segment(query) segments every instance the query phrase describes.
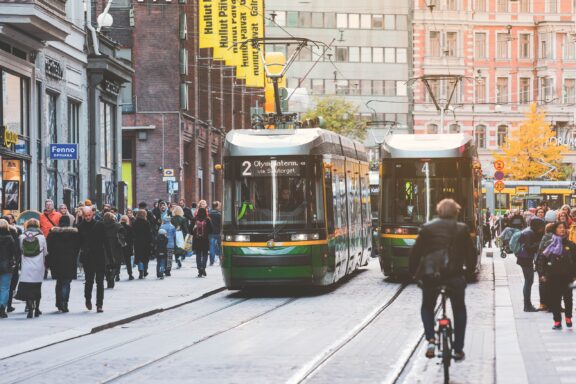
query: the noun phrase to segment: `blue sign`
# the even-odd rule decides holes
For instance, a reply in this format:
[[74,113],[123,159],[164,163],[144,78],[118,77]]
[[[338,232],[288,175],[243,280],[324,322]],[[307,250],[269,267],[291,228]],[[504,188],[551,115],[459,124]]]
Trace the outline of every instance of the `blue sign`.
[[78,144],[50,144],[50,149],[49,158],[52,160],[78,160]]

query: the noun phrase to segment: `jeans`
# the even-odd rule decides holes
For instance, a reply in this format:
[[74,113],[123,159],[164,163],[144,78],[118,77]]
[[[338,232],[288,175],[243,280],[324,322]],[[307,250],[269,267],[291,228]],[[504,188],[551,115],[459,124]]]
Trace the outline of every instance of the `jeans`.
[[208,258],[208,250],[199,250],[197,251],[196,252],[196,261],[198,270],[202,270],[206,269],[207,262]]
[[167,257],[165,260],[166,264],[165,265],[165,271],[167,275],[170,275],[172,268],[173,261],[174,257],[174,249],[172,248],[167,248]]
[[220,257],[221,255],[220,234],[210,234],[209,237],[209,243],[210,249],[209,248],[210,261],[210,265],[214,264],[216,256]]
[[104,271],[99,271],[85,270],[85,298],[87,301],[91,301],[93,286],[95,280],[97,285],[96,294],[96,306],[100,308],[103,304],[104,294],[104,279],[105,275]]
[[149,262],[147,261],[145,262],[139,262],[138,265],[138,270],[143,272],[147,272],[148,270],[148,266]]
[[523,297],[524,295],[524,306],[531,306],[531,290],[534,280],[534,269],[532,265],[527,266],[521,266],[523,272],[524,278]]
[[166,269],[166,262],[167,262],[166,258],[162,257],[158,257],[157,259],[157,263],[156,267],[157,277],[163,277]]
[[565,318],[572,318],[573,304],[572,289],[570,288],[571,278],[561,276],[559,277],[553,277],[548,279],[547,283],[550,306],[553,313],[553,318],[555,322],[561,322],[561,305],[562,299],[564,300]]
[[56,307],[59,308],[64,304],[67,304],[69,301],[71,279],[57,279],[55,287]]
[[8,305],[8,302],[11,283],[12,277],[12,273],[2,273],[4,274],[0,274],[0,307],[4,307],[5,309]]
[[[448,287],[447,294],[451,303],[454,316],[454,348],[456,352],[463,352],[464,341],[467,319],[467,315],[465,301],[465,294],[466,282],[463,277],[453,277],[446,280],[442,283]],[[435,339],[435,317],[434,313],[437,300],[440,293],[437,284],[425,283],[422,288],[423,297],[421,309],[421,316],[424,327],[427,340]]]

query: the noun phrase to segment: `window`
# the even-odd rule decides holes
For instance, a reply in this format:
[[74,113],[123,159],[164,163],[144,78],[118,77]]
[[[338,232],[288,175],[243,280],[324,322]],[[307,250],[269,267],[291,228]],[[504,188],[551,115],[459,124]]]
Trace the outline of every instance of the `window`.
[[508,78],[506,77],[498,77],[497,80],[497,87],[496,91],[497,97],[497,103],[504,103],[504,104],[508,103]]
[[359,29],[360,25],[360,15],[358,14],[349,14],[348,24],[348,28],[353,29]]
[[360,48],[358,47],[349,47],[349,62],[359,62],[360,60]]
[[575,60],[576,58],[576,45],[572,37],[568,34],[564,34],[563,39],[563,46],[564,60]]
[[316,28],[320,28],[324,27],[324,14],[320,12],[313,12],[312,15],[312,27]]
[[399,63],[407,63],[407,49],[403,48],[397,48],[396,51],[396,62]]
[[447,100],[453,92],[452,102],[459,102],[461,93],[459,88],[463,85],[455,80],[445,80],[443,81],[444,89],[444,99]]
[[132,81],[125,83],[122,85],[121,92],[121,104],[122,112],[125,113],[134,113],[135,111],[133,103],[132,85]]
[[486,44],[487,40],[486,37],[486,33],[475,33],[475,58],[486,58]]
[[544,77],[540,79],[541,87],[541,100],[545,102],[551,102],[553,98],[554,91],[553,86],[553,79],[548,77]]
[[395,22],[395,15],[385,15],[384,24],[384,29],[388,30],[392,30],[396,29]]
[[385,96],[390,97],[396,96],[396,81],[391,80],[388,80],[384,81],[384,94]]
[[342,14],[338,13],[336,17],[337,21],[337,28],[341,29],[345,29],[348,28],[348,15],[346,14]]
[[100,152],[101,160],[100,162],[102,167],[111,168],[113,167],[114,144],[115,124],[115,107],[112,105],[103,101],[100,101],[100,131],[101,135],[100,140]]
[[325,90],[324,84],[324,80],[320,79],[313,79],[312,82],[312,90],[313,94],[317,94],[321,95],[324,94]]
[[397,15],[396,18],[396,29],[399,30],[408,30],[408,21],[407,16],[403,15]]
[[506,143],[508,134],[508,127],[505,125],[499,125],[497,129],[497,144],[499,148],[503,147]]
[[303,28],[307,28],[311,27],[312,23],[312,16],[311,12],[299,12],[298,26]]
[[529,59],[531,56],[530,51],[531,41],[530,34],[526,34],[522,33],[523,34],[519,34],[519,58],[522,59]]
[[441,56],[440,55],[440,32],[438,31],[430,31],[429,34],[429,52],[430,56],[437,57]]
[[349,94],[352,95],[356,95],[354,96],[360,95],[360,80],[349,80]]
[[486,8],[487,0],[475,0],[475,11],[480,12],[485,12],[486,10]]
[[428,124],[426,131],[427,134],[437,134],[438,132],[438,125],[436,124]]
[[482,125],[478,125],[477,127],[476,125],[474,136],[475,136],[476,146],[479,148],[486,148],[486,126]]
[[496,58],[499,59],[508,59],[509,57],[509,35],[506,33],[500,33],[498,34],[497,35],[497,49]]
[[336,61],[339,62],[348,62],[349,60],[349,52],[348,47],[336,47]]
[[[57,126],[58,128],[57,114],[58,96],[54,94],[49,93],[46,95],[47,99],[47,122],[49,143],[58,143],[58,133]],[[47,173],[46,194],[47,198],[56,201],[58,194],[57,188],[58,186],[58,171],[55,166],[55,161],[47,159],[47,164],[48,168]]]
[[290,27],[297,27],[299,21],[298,12],[293,11],[289,11],[288,13],[287,11],[287,26]]
[[370,47],[361,47],[361,62],[365,63],[369,63],[372,62],[372,48]]
[[300,51],[299,56],[299,61],[311,61],[312,59],[312,51],[310,47],[305,47]]
[[271,25],[274,25],[275,24],[279,26],[286,26],[286,12],[284,11],[276,11],[275,23],[271,23]]
[[372,95],[372,81],[370,80],[361,80],[361,95],[368,95],[366,96]]
[[336,95],[347,95],[349,86],[348,85],[348,80],[337,80],[336,83]]
[[440,96],[440,84],[439,80],[429,80],[428,83],[430,90],[426,92],[427,100],[429,102],[433,102],[432,95],[431,97],[430,92],[432,92],[432,94],[437,101]]
[[384,24],[384,20],[383,15],[373,15],[372,18],[372,29],[383,29]]
[[396,84],[396,95],[399,96],[407,96],[407,87],[406,82],[402,81],[397,81]]
[[325,28],[336,28],[336,14],[334,13],[329,12],[324,14],[324,24]]
[[576,101],[576,80],[574,79],[565,79],[564,82],[564,103],[567,104],[574,104]]
[[368,14],[362,14],[360,24],[362,29],[371,29],[372,25],[372,15]]
[[475,88],[475,97],[476,103],[486,103],[486,88],[487,90],[486,83],[486,77],[481,77],[476,79]]
[[383,63],[384,61],[384,50],[385,49],[376,47],[374,48],[373,49],[373,62],[376,63]]
[[382,80],[373,80],[372,84],[373,94],[374,95],[384,95],[384,81]]
[[26,80],[5,71],[1,71],[1,79],[0,88],[1,104],[0,108],[1,118],[0,123],[11,130],[21,135],[28,135],[28,84]]
[[451,11],[456,11],[457,9],[457,1],[455,0],[446,0],[446,10]]
[[508,12],[508,4],[509,0],[496,0],[496,11],[499,12]]
[[550,56],[548,41],[548,35],[544,33],[540,33],[540,58],[545,59],[550,58],[551,54]]
[[396,55],[395,49],[393,48],[385,48],[385,63],[395,63]]
[[449,57],[456,57],[457,55],[457,32],[447,32],[446,35],[446,55]]
[[530,78],[520,78],[519,103],[523,104],[527,104],[531,102],[530,88],[531,88],[530,84],[531,80]]
[[523,13],[527,13],[530,12],[530,0],[520,0],[519,9],[519,11]]
[[548,0],[546,1],[547,7],[546,11],[549,13],[557,13],[558,11],[558,0]]
[[449,133],[455,134],[453,133],[459,133],[461,132],[461,128],[460,125],[456,124],[451,124],[449,127]]

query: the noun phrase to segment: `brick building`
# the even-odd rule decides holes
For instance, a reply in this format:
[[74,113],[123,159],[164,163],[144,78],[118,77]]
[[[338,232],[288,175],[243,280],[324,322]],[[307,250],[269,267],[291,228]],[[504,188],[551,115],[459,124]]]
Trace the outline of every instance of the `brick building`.
[[[571,136],[573,131],[576,90],[575,4],[573,0],[414,0],[414,76],[451,74],[464,76],[464,80],[457,86],[452,106],[446,113],[443,132],[463,132],[475,135],[485,173],[492,174],[492,153],[505,143],[509,130],[520,123],[532,102],[537,102],[557,131],[559,137]],[[414,120],[416,133],[435,132],[440,131],[440,116],[420,81],[414,84]],[[441,101],[446,101],[451,87],[447,80],[430,83],[432,90]],[[576,164],[576,156],[567,153],[565,162]]]
[[[107,30],[108,34],[121,45],[120,56],[132,65],[135,72],[132,82],[123,88],[123,179],[128,185],[129,205],[135,205],[140,201],[150,202],[159,198],[177,200],[182,197],[189,202],[205,199],[209,201],[221,199],[222,187],[221,175],[215,171],[214,165],[221,162],[223,134],[231,129],[250,128],[250,108],[262,93],[244,87],[235,76],[234,70],[212,59],[211,50],[199,49],[197,36],[198,0],[171,0],[114,0],[110,12],[114,19],[113,27]],[[174,169],[177,186],[171,194],[162,178],[164,169]],[[104,6],[106,2],[101,0],[100,7]]]

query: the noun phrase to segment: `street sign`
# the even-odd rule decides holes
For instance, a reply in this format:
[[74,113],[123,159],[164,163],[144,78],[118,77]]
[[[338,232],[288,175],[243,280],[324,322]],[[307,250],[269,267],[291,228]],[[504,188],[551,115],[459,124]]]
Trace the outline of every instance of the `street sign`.
[[78,160],[78,144],[50,144],[49,156],[51,160]]
[[527,186],[517,186],[516,189],[516,194],[527,194],[529,190]]
[[503,181],[499,180],[497,181],[496,181],[494,185],[494,189],[499,192],[501,192],[505,187],[505,185]]
[[175,175],[174,169],[163,169],[163,177],[174,177]]
[[176,181],[176,178],[173,176],[166,176],[162,178],[163,182],[172,182]]
[[502,171],[498,171],[494,173],[494,179],[497,180],[503,180],[504,178],[504,173]]
[[498,160],[494,162],[494,167],[496,171],[502,171],[504,169],[504,165],[505,165],[503,161],[502,160]]

